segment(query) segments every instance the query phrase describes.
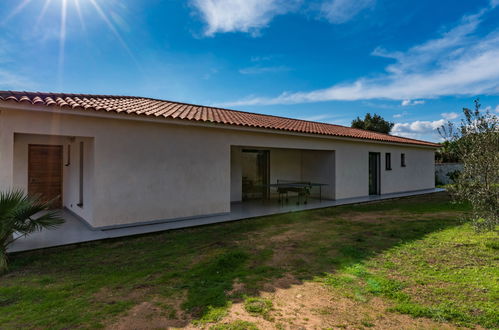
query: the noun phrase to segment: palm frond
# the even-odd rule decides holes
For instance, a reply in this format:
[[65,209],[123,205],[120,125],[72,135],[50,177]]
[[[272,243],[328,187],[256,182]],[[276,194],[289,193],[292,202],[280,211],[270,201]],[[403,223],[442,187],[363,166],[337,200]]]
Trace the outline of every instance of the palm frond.
[[53,201],[46,202],[41,200],[39,196],[30,196],[26,194],[21,190],[12,190],[10,191],[0,192],[0,273],[7,269],[7,246],[13,242],[12,236],[14,232],[19,232],[22,236],[26,236],[33,232],[45,229],[52,229],[63,223],[64,219],[60,217],[58,211],[49,210]]

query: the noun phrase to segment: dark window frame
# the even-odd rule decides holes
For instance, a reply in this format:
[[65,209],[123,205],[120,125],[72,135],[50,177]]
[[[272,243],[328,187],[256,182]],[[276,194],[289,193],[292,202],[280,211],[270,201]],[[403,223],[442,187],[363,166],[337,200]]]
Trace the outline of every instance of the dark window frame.
[[84,173],[84,142],[80,140],[79,146],[80,144],[79,157],[79,201],[77,205],[77,206],[82,207],[83,207],[83,201],[84,201],[83,197],[83,193]]
[[391,153],[385,153],[385,170],[390,171],[388,170],[392,170],[391,163]]
[[401,167],[406,167],[406,160],[405,153],[401,153]]

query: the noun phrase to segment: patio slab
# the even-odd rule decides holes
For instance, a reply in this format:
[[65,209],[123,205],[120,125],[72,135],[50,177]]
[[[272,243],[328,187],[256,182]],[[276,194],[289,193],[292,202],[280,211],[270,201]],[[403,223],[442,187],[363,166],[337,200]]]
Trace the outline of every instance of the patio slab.
[[175,220],[167,220],[157,223],[109,229],[92,229],[86,224],[66,210],[61,211],[66,221],[63,225],[54,230],[43,230],[26,237],[17,240],[9,247],[8,252],[18,252],[86,242],[112,238],[130,236],[162,231],[238,220],[269,215],[323,208],[397,198],[446,191],[442,188],[431,189],[400,193],[334,200],[325,200],[321,201],[313,199],[307,204],[296,205],[295,203],[281,204],[276,201],[256,201],[231,204],[231,213],[219,215]]

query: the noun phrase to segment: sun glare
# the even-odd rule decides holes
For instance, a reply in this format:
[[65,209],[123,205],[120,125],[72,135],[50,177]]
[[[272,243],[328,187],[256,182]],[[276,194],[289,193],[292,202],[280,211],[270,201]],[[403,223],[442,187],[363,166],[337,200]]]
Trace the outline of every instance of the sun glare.
[[68,29],[67,28],[68,22],[71,23],[71,18],[67,15],[72,11],[68,11],[68,7],[71,6],[76,14],[81,30],[85,33],[87,32],[86,19],[82,6],[88,5],[106,25],[116,39],[136,64],[138,64],[133,54],[110,17],[107,13],[109,11],[102,7],[98,0],[46,0],[42,1],[22,0],[0,23],[0,25],[3,25],[16,16],[20,14],[27,8],[29,4],[36,5],[42,4],[38,9],[39,13],[33,27],[35,31],[43,28],[43,20],[54,6],[60,6],[59,10],[54,8],[54,12],[59,12],[60,16],[59,20],[60,24],[58,38],[59,38],[58,61],[58,74],[60,85],[62,83],[65,55],[65,49]]
[[59,56],[58,71],[58,75],[59,85],[62,85],[63,73],[64,62],[65,50],[66,30],[67,8],[67,0],[61,0],[61,22],[60,26],[59,45]]

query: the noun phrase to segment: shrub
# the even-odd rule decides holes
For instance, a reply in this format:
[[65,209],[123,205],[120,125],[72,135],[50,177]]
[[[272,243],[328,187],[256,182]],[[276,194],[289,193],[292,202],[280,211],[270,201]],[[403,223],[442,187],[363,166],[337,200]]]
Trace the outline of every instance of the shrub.
[[470,219],[474,225],[476,230],[494,230],[499,223],[499,120],[497,116],[492,114],[487,109],[484,113],[480,109],[480,104],[478,98],[475,102],[475,110],[463,109],[464,118],[458,128],[451,122],[439,129],[439,133],[445,138],[454,142],[456,152],[463,164],[463,169],[454,178],[455,184],[449,190],[456,201],[468,201],[472,207],[472,213]]

